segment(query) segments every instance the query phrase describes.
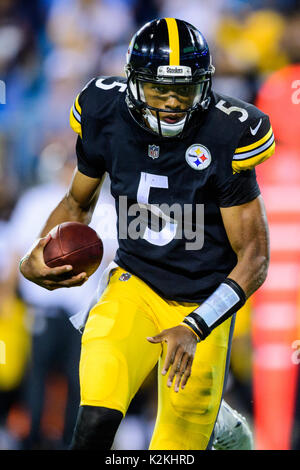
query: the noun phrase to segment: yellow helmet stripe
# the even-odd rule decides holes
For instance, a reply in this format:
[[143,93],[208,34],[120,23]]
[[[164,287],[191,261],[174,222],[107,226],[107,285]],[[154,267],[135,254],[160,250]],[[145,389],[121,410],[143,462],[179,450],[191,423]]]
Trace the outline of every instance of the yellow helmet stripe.
[[175,18],[165,18],[167,24],[169,39],[169,46],[170,50],[169,59],[169,65],[173,65],[176,66],[180,65],[180,53],[179,36],[177,23]]

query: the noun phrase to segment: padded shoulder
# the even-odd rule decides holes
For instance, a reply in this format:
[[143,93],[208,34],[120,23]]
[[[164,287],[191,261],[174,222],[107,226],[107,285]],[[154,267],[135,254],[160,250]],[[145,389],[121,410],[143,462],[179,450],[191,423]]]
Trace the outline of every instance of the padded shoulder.
[[103,118],[118,95],[126,90],[127,86],[126,79],[123,77],[111,77],[103,76],[94,78],[88,82],[86,86],[82,90],[76,97],[70,111],[70,126],[76,133],[82,137],[82,121],[83,117],[87,118],[91,117],[98,118]]
[[234,172],[239,172],[243,170],[247,170],[252,169],[272,156],[275,150],[275,140],[271,124],[268,115],[263,115],[255,118],[250,121],[241,138],[233,156],[232,165]]

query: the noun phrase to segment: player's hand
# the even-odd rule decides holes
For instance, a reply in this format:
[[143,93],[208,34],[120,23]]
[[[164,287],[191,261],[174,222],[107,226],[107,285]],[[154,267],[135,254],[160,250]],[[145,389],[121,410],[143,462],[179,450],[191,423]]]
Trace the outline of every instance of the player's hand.
[[175,392],[179,392],[180,384],[183,390],[191,374],[191,371],[197,344],[197,336],[189,329],[182,325],[177,325],[179,326],[164,330],[154,337],[148,337],[147,340],[152,343],[156,343],[167,342],[167,351],[166,356],[162,370],[162,374],[166,375],[170,368],[167,384],[168,387],[172,387],[174,377],[176,377],[174,387]]
[[41,238],[29,254],[22,263],[20,267],[20,271],[24,277],[38,285],[47,289],[48,290],[53,290],[64,287],[81,286],[88,278],[86,273],[81,273],[76,276],[72,274],[72,266],[68,265],[52,268],[48,267],[45,263],[43,253],[45,247],[52,237],[49,233],[46,237]]

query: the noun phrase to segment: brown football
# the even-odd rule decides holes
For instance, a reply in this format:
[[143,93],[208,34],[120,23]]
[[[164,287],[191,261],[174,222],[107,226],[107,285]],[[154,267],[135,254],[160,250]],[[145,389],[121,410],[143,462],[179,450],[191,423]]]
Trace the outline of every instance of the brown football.
[[85,272],[89,276],[95,272],[100,265],[103,255],[103,245],[101,240],[96,231],[87,225],[77,222],[65,222],[53,228],[50,232],[51,238],[44,249],[44,259],[47,266],[52,267],[67,265],[72,265],[73,269],[72,273],[76,275]]

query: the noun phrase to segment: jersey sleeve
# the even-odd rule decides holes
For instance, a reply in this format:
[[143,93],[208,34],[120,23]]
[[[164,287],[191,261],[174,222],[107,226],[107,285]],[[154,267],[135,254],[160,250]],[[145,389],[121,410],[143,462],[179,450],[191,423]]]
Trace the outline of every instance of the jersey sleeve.
[[244,204],[253,200],[260,195],[260,189],[256,179],[255,169],[251,170],[248,170],[233,174],[226,180],[221,184],[217,185],[217,195],[218,203],[219,207],[230,207]]
[[94,121],[90,116],[90,103],[94,101],[95,97],[92,93],[94,79],[90,81],[76,97],[70,110],[70,125],[74,132],[78,135],[76,144],[77,166],[79,171],[87,176],[94,178],[99,178],[104,174],[106,170],[104,158],[97,152],[95,152],[95,146],[91,140],[95,132],[93,131]]
[[272,156],[275,150],[275,144],[274,135],[268,115],[263,115],[259,117],[251,120],[251,124],[248,125],[239,142],[233,156],[232,163],[233,172],[238,173],[245,170],[252,170],[257,165],[263,162]]
[[104,160],[98,157],[97,160],[88,158],[84,151],[82,139],[79,135],[77,138],[76,146],[77,162],[77,167],[80,172],[89,177],[94,178],[100,178],[104,174],[106,170]]

